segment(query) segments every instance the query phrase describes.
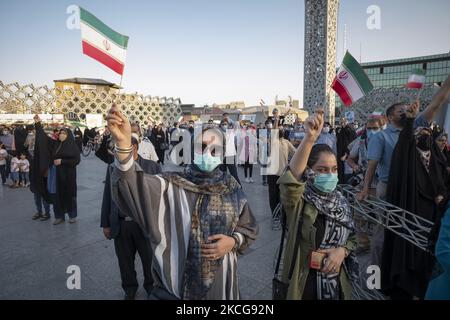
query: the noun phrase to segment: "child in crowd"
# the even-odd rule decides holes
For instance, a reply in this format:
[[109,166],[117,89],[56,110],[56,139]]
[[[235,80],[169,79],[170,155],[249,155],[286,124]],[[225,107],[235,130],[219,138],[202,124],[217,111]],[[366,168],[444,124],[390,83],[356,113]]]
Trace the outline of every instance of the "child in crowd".
[[19,164],[19,160],[16,155],[15,152],[12,152],[12,156],[10,168],[10,177],[13,183],[12,183],[10,187],[13,188],[18,188],[19,186],[19,171],[20,173]]
[[21,186],[24,187],[28,187],[30,183],[29,180],[29,176],[30,164],[27,158],[25,153],[22,153],[20,156],[19,164],[20,174]]

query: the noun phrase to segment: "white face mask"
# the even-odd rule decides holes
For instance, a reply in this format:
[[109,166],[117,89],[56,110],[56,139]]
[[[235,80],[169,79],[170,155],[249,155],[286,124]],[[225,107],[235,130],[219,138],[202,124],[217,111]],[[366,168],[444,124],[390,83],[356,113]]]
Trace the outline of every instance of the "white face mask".
[[323,127],[322,132],[323,133],[329,133],[330,129],[329,127]]

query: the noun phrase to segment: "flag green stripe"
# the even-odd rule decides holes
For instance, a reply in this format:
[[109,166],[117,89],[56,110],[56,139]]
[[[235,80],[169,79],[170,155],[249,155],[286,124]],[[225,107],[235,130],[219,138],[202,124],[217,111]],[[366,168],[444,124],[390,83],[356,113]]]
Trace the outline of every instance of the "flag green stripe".
[[417,69],[413,70],[412,74],[420,75],[421,76],[425,76],[425,71],[421,69]]
[[89,25],[97,31],[105,36],[122,48],[127,48],[128,41],[129,37],[121,34],[113,30],[97,18],[92,14],[84,9],[80,7],[80,19],[85,23]]
[[359,64],[353,57],[350,53],[347,52],[343,60],[343,64],[348,71],[354,76],[354,78],[358,83],[361,88],[365,93],[366,94],[372,90],[373,86],[370,80],[367,75]]

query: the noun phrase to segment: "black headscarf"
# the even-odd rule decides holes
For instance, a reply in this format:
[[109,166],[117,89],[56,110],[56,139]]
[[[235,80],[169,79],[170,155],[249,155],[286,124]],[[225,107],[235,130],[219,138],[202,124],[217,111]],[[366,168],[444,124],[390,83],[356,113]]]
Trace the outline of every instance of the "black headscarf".
[[[450,154],[446,146],[442,151],[436,143],[435,142],[434,145],[434,153],[436,154],[437,162],[439,166],[441,174],[447,190],[447,198],[450,198],[450,176],[448,173],[447,168],[450,167]],[[434,131],[433,134],[433,140],[436,142],[436,140],[443,136],[448,137],[447,133],[446,133],[442,131]]]
[[[80,128],[78,127],[77,126],[74,130],[74,136],[79,136],[80,138],[81,139],[83,135],[83,134]],[[74,138],[77,139],[77,137]]]
[[14,131],[14,141],[17,154],[19,157],[21,153],[25,151],[25,149],[24,144],[27,136],[27,132],[22,125],[20,126],[18,126]]
[[339,159],[338,164],[338,170],[339,182],[342,183],[344,182],[344,174],[345,170],[344,163],[340,159],[347,153],[349,153],[348,148],[349,144],[356,139],[356,134],[355,130],[348,125],[338,129],[336,133],[336,141],[337,155],[337,159]]
[[51,164],[51,155],[50,150],[51,140],[44,131],[40,122],[35,124],[36,133],[34,155],[32,159],[31,165],[30,176],[30,188],[33,193],[37,193],[44,197],[47,202],[50,200],[48,196],[47,185],[47,176],[48,170]]
[[56,182],[57,190],[56,194],[63,212],[67,212],[73,207],[73,201],[77,194],[76,173],[76,165],[78,165],[80,161],[80,157],[79,150],[75,142],[73,134],[69,129],[63,128],[60,132],[64,131],[67,135],[66,141],[55,141],[52,147],[52,160],[58,159],[62,159],[61,165],[56,166]]

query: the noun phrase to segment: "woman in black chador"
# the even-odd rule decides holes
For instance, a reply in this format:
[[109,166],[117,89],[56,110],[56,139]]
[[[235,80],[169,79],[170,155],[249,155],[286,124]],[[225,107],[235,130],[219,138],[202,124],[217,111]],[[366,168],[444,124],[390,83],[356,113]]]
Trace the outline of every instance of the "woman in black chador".
[[76,127],[74,130],[74,132],[75,142],[79,149],[80,154],[82,150],[83,134],[79,127]]
[[[408,119],[406,119],[406,125],[400,134],[399,139],[392,156],[389,182],[387,188],[387,201],[397,206],[435,223],[436,227],[432,229],[429,235],[429,248],[432,253],[434,244],[438,235],[439,223],[441,216],[441,208],[446,204],[446,189],[440,170],[433,144],[432,132],[429,128],[421,127],[413,130],[414,114],[408,112]],[[386,230],[384,243],[382,265],[382,289],[393,299],[409,299],[416,298],[423,299],[425,294],[435,260],[431,254],[417,247],[391,232]]]
[[[55,218],[54,225],[59,224],[64,222],[66,212],[69,215],[70,223],[76,222],[77,212],[77,200],[76,167],[80,161],[80,155],[78,147],[75,142],[74,136],[70,130],[65,128],[60,129],[58,140],[53,140],[48,137],[41,126],[36,126],[36,139],[41,139],[47,138],[50,161],[50,167],[48,171],[47,188],[50,194],[50,198],[54,206]],[[39,117],[35,115],[35,121],[40,122]]]

